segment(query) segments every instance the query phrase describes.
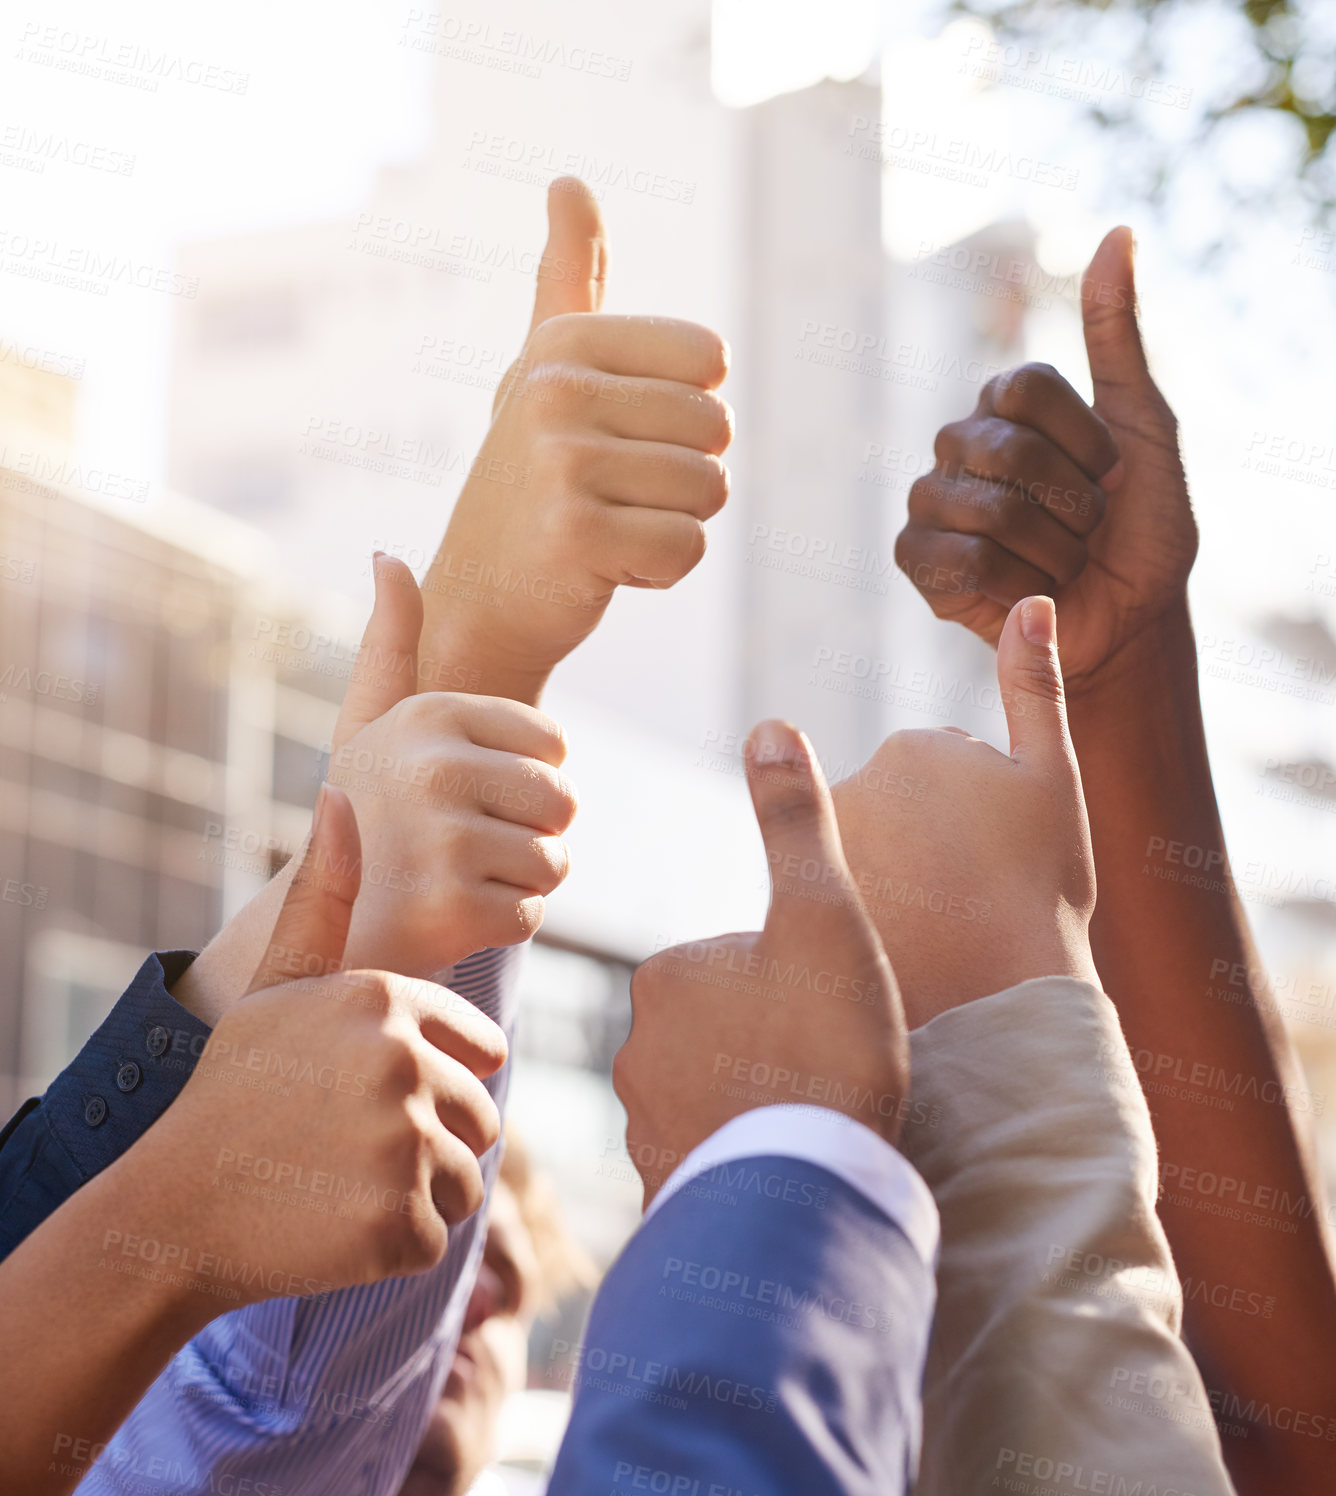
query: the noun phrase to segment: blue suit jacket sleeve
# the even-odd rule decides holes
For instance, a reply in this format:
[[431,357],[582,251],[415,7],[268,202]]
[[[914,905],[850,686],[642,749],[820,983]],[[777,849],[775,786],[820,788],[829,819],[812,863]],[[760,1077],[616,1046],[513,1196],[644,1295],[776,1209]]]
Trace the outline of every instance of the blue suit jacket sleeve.
[[655,1489],[687,1496],[896,1496],[909,1490],[917,1463],[921,1424],[920,1386],[935,1298],[934,1275],[896,1225],[861,1193],[819,1166],[785,1157],[756,1158],[730,1163],[686,1185],[644,1224],[612,1269],[595,1302],[582,1349],[572,1418],[549,1487],[550,1496],[622,1496]]
[[150,956],[99,1028],[41,1098],[28,1100],[0,1134],[0,1261],[75,1191],[126,1151],[176,1098],[202,1052],[211,1029],[180,1006],[167,992],[194,958],[191,952],[168,952]]

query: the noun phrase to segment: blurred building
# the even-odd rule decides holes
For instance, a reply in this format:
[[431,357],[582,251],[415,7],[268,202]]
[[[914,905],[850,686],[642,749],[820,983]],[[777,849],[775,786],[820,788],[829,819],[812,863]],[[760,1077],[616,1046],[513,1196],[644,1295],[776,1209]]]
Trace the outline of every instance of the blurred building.
[[77,1049],[151,949],[201,946],[302,840],[347,665],[341,620],[337,603],[305,598],[299,608],[275,589],[267,541],[211,507],[179,497],[149,499],[131,479],[79,462],[68,445],[74,398],[59,376],[33,369],[8,393],[0,485],[0,948],[7,969],[0,1000],[1,1110],[42,1087]]

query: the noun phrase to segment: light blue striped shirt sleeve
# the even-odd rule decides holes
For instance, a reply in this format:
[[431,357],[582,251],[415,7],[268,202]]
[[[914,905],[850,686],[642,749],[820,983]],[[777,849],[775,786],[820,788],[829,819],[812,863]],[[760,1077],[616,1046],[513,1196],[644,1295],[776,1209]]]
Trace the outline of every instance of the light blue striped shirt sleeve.
[[[403,1481],[450,1368],[482,1249],[485,1208],[451,1231],[445,1259],[429,1273],[336,1292],[319,1299],[274,1299],[224,1314],[191,1341],[164,1370],[77,1488],[79,1496],[323,1496],[394,1496]],[[519,948],[484,951],[460,963],[443,981],[512,1033]],[[486,1084],[503,1111],[510,1064]],[[495,1148],[482,1161],[489,1196],[500,1156]]]

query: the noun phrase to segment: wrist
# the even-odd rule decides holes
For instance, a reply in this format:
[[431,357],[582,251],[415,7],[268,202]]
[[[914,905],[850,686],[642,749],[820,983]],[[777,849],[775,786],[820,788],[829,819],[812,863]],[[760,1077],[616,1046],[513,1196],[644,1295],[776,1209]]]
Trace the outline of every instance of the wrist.
[[126,1293],[139,1299],[145,1334],[158,1333],[180,1345],[221,1314],[251,1303],[256,1296],[241,1276],[225,1267],[237,1257],[220,1242],[220,1211],[200,1175],[201,1140],[184,1135],[190,1130],[176,1125],[175,1106],[130,1149],[79,1192],[92,1214],[98,1265],[122,1275]]
[[1200,802],[1203,785],[1213,803],[1198,680],[1197,647],[1185,599],[1119,651],[1107,674],[1102,672],[1068,698],[1068,721],[1097,848],[1142,822],[1153,805],[1159,822],[1179,808]]
[[1068,928],[1061,922],[1043,940],[1034,937],[1040,921],[1028,922],[1019,938],[1008,938],[1002,932],[981,961],[973,963],[968,971],[959,967],[948,975],[939,969],[924,973],[924,981],[915,981],[912,975],[901,979],[902,998],[910,1031],[922,1028],[943,1013],[1020,986],[1030,981],[1048,978],[1069,978],[1102,987],[1092,952],[1087,921],[1074,919]]
[[1197,656],[1187,597],[1185,593],[1126,639],[1095,669],[1064,683],[1069,720],[1130,711],[1143,712],[1155,708],[1165,693],[1176,696],[1188,688],[1195,695],[1197,687]]
[[448,624],[431,618],[429,609],[423,632],[424,649],[429,641],[430,653],[420,657],[418,692],[445,691],[514,700],[536,708],[552,671],[560,660],[537,656],[503,655],[485,626],[470,630],[462,620]]
[[253,975],[264,954],[300,857],[294,857],[210,942],[168,990],[173,999],[195,1017],[212,1027],[245,995]]

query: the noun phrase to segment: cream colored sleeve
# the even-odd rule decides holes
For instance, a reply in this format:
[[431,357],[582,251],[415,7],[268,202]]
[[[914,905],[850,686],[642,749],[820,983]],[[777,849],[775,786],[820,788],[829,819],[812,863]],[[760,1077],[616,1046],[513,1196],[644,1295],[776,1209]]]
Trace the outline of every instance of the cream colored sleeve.
[[925,1377],[923,1457],[915,1496],[964,1496],[999,1491],[1038,1495],[1217,1496],[1232,1492],[1202,1379],[1180,1336],[1181,1289],[1155,1209],[1158,1165],[1150,1118],[1113,1005],[1097,988],[1070,978],[1035,980],[946,1012],[911,1034],[913,1106],[899,1145],[933,1191],[942,1218],[938,1307]]

